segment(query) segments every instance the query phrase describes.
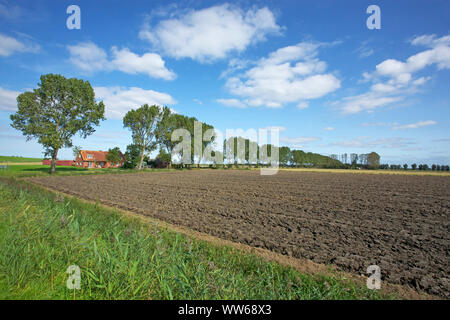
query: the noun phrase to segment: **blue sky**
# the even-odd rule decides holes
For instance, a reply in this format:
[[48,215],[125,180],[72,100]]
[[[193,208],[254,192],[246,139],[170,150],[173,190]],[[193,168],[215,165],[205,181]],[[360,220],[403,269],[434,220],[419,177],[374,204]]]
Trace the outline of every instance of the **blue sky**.
[[[383,163],[450,163],[450,96],[449,89],[450,47],[449,22],[450,2],[444,0],[412,1],[236,1],[232,2],[202,1],[10,1],[0,0],[0,155],[42,156],[42,147],[33,141],[26,142],[21,134],[10,127],[9,115],[16,109],[15,97],[20,93],[36,87],[41,74],[56,73],[89,80],[99,98],[106,104],[106,119],[88,139],[74,138],[74,144],[86,149],[103,150],[117,146],[124,150],[131,141],[131,134],[122,127],[122,117],[129,110],[145,103],[167,105],[179,113],[196,117],[224,132],[228,129],[254,129],[275,126],[280,128],[280,144],[327,155],[332,154],[378,152]],[[81,10],[81,30],[69,30],[66,26],[67,6],[77,4]],[[368,29],[366,8],[374,3],[381,9],[381,29]],[[64,149],[59,154],[61,159],[72,159],[72,150]]]

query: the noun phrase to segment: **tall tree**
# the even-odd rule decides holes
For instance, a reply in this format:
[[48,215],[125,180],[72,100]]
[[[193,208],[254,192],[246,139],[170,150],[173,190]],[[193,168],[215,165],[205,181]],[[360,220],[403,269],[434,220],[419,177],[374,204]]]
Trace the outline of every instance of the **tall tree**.
[[46,156],[51,156],[51,163],[50,174],[54,173],[58,152],[62,147],[72,148],[72,137],[78,132],[83,139],[95,132],[94,125],[99,125],[100,120],[104,120],[104,102],[96,102],[94,91],[89,82],[73,78],[68,79],[61,75],[53,74],[41,75],[38,88],[22,93],[17,97],[18,111],[9,117],[12,121],[12,127],[22,132],[28,140],[36,138],[44,148]]
[[297,167],[299,167],[304,163],[305,157],[305,153],[301,150],[292,150],[293,160],[293,161]]
[[125,156],[126,161],[124,165],[124,168],[135,169],[137,168],[139,162],[140,156],[140,150],[138,146],[134,144],[131,144],[127,146],[126,151],[124,156]]
[[122,159],[122,157],[121,152],[119,147],[114,147],[116,148],[108,149],[108,153],[106,156],[106,160],[110,162],[111,164],[112,165],[116,163],[120,163]]
[[161,149],[165,149],[167,154],[166,159],[168,162],[168,167],[171,168],[172,164],[171,154],[175,143],[171,141],[171,136],[174,130],[181,126],[180,125],[184,120],[184,116],[177,114],[172,113],[168,107],[163,107],[161,113],[160,120],[157,125],[155,135],[158,143]]
[[283,167],[287,166],[288,163],[292,162],[292,154],[290,148],[285,146],[283,146],[279,148],[279,161],[280,163]]
[[77,146],[74,146],[72,149],[74,157],[74,159],[78,156],[81,150],[81,147]]
[[380,165],[380,157],[376,152],[372,152],[367,155],[367,165],[372,169],[378,169]]
[[350,160],[352,167],[356,167],[356,165],[358,161],[358,154],[354,153],[351,153],[350,156]]
[[155,138],[156,128],[162,112],[161,108],[155,105],[150,106],[146,103],[137,109],[128,111],[123,120],[124,127],[130,129],[132,133],[133,144],[138,146],[140,155],[138,165],[138,170],[142,169],[143,157],[157,148],[157,142]]

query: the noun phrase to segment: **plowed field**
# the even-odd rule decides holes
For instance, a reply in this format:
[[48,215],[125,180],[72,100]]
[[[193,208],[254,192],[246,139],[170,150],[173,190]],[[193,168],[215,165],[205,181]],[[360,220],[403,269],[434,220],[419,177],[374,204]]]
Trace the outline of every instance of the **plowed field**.
[[233,241],[264,248],[293,257],[310,259],[315,262],[336,265],[339,269],[365,275],[368,266],[374,264],[380,266],[383,281],[411,286],[442,297],[450,298],[449,252],[450,246],[449,220],[450,216],[450,178],[430,176],[350,174],[303,172],[281,172],[272,176],[261,176],[258,171],[217,170],[178,172],[154,172],[135,174],[43,177],[29,179],[34,182],[56,190],[124,209]]

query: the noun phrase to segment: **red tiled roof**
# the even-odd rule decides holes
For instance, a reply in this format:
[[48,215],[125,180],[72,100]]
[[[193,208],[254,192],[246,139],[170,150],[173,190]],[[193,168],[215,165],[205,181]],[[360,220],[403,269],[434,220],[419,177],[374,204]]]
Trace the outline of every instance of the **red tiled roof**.
[[[106,156],[108,153],[109,152],[101,151],[97,151],[81,150],[80,153],[83,161],[93,161],[106,162]],[[88,158],[88,156],[92,155],[92,158]]]
[[[106,151],[96,151],[84,150],[80,150],[82,161],[85,161],[108,162],[106,159],[106,155],[109,153]],[[125,161],[125,158],[123,154],[121,152],[120,155],[122,159],[122,161]],[[92,158],[88,158],[88,155],[92,155],[93,156]]]

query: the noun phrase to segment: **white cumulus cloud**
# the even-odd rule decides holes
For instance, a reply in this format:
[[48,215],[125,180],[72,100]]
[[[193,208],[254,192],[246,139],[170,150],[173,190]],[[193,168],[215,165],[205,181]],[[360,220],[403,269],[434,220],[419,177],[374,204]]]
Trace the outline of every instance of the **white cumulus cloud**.
[[84,42],[76,45],[72,45],[66,46],[70,54],[70,62],[76,66],[84,71],[92,72],[96,71],[105,70],[109,68],[107,55],[105,51],[99,47],[95,43],[89,42]]
[[272,12],[266,7],[244,11],[236,6],[228,4],[222,4],[199,10],[193,10],[184,13],[178,14],[173,18],[161,21],[153,27],[146,23],[139,33],[141,39],[147,40],[166,54],[175,58],[189,58],[202,62],[225,58],[231,51],[242,52],[250,45],[265,40],[266,35],[272,33],[279,33],[280,29]]
[[17,108],[17,104],[16,99],[20,92],[16,91],[8,90],[1,87],[0,88],[0,110],[11,111],[15,111]]
[[110,59],[105,51],[92,42],[86,42],[71,46],[66,46],[70,54],[70,62],[85,72],[108,71],[118,70],[130,74],[146,74],[150,77],[168,80],[172,80],[176,78],[175,73],[165,67],[165,63],[161,56],[155,53],[146,53],[140,56],[126,48],[119,49],[114,46],[111,49],[111,57]]
[[241,101],[237,99],[231,98],[233,99],[217,99],[216,101],[221,104],[229,107],[246,108],[247,106],[246,104]]
[[351,114],[365,111],[372,112],[376,109],[404,100],[406,96],[414,93],[421,86],[431,79],[431,76],[414,77],[414,74],[428,67],[435,65],[438,70],[450,69],[450,36],[445,36],[438,38],[434,35],[423,35],[412,39],[411,44],[417,46],[425,46],[430,48],[411,56],[404,61],[400,61],[396,59],[387,59],[376,65],[375,70],[371,73],[363,73],[364,82],[371,81],[372,83],[370,90],[362,94],[353,96],[346,97],[335,103],[344,114]]
[[340,87],[340,80],[330,73],[325,73],[327,67],[326,63],[317,58],[319,47],[325,45],[320,43],[303,42],[293,46],[283,47],[270,54],[267,58],[263,58],[256,62],[255,66],[236,76],[231,76],[227,79],[226,86],[232,94],[239,96],[244,99],[245,103],[251,106],[264,106],[272,108],[278,108],[287,103],[297,103],[299,109],[308,107],[307,100],[319,98],[327,94],[336,90]]
[[132,109],[138,108],[144,104],[164,106],[162,105],[172,105],[177,103],[175,99],[170,95],[166,93],[159,92],[152,90],[147,90],[137,87],[132,87],[128,88],[115,86],[117,87],[94,87],[95,94],[96,98],[103,101],[105,105],[105,113],[107,118],[114,119],[122,119],[126,112]]
[[39,51],[40,47],[36,44],[32,44],[28,41],[24,42],[16,39],[12,37],[7,36],[3,34],[0,34],[0,56],[6,57],[11,55],[17,52],[31,52],[35,53],[35,52]]

